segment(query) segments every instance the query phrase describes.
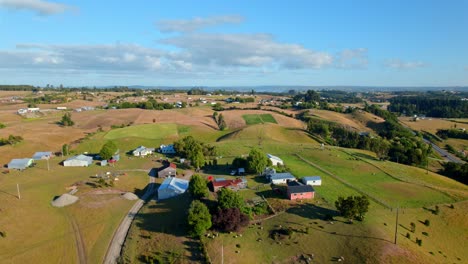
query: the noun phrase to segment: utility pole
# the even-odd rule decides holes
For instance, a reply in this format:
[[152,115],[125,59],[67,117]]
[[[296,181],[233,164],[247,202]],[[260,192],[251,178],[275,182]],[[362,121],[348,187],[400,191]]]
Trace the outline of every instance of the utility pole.
[[47,156],[46,161],[47,159],[47,168],[49,172],[50,170],[49,161],[50,157],[51,156]]
[[396,218],[395,231],[394,244],[397,244],[398,224],[399,208],[398,206],[396,209]]
[[224,253],[223,242],[222,244],[222,251],[221,249],[222,260],[221,264],[224,264]]
[[17,187],[18,199],[22,199],[21,198],[20,192],[19,185],[17,182]]

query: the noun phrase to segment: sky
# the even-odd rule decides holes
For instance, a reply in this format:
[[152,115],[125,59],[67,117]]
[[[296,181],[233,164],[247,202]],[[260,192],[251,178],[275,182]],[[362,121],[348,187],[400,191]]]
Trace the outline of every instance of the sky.
[[81,86],[140,85],[157,86],[231,86],[283,85],[332,86],[346,85],[359,86],[468,86],[468,0],[434,1],[363,1],[355,0],[325,1],[260,1],[218,1],[169,1],[143,0],[124,1],[0,0],[0,84],[13,84]]

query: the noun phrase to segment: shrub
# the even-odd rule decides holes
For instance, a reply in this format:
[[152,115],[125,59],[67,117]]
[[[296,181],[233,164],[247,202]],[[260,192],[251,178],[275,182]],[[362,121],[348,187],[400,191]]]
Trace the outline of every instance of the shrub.
[[426,232],[422,232],[423,235],[428,236],[430,235]]
[[412,233],[413,231],[413,234],[416,230],[416,226],[414,222],[411,222],[410,225],[410,229]]
[[417,245],[422,246],[422,240],[417,238],[416,239],[416,244],[419,244]]
[[437,215],[438,215],[440,211],[439,206],[436,205],[435,207],[434,214]]
[[408,233],[406,234],[406,238],[411,239],[411,235],[412,234]]
[[426,219],[424,222],[424,225],[429,226],[430,226],[430,220]]
[[217,213],[213,215],[212,220],[214,226],[220,230],[228,232],[235,231],[239,231],[243,227],[247,226],[249,223],[249,217],[241,212],[238,208],[227,208],[223,209],[218,209]]

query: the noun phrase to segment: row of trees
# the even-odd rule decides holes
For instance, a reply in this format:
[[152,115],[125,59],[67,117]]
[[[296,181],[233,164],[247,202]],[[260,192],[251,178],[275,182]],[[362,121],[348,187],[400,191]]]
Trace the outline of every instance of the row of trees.
[[443,164],[443,168],[440,172],[441,174],[446,176],[463,183],[468,185],[468,163],[464,163],[462,164],[460,163],[448,162]]
[[466,130],[454,129],[439,129],[438,131],[437,129],[436,135],[444,139],[451,138],[468,139],[468,133]]
[[[153,99],[149,99],[148,101],[144,102],[139,102],[135,103],[129,102],[116,103],[112,103],[108,105],[108,109],[114,107],[118,109],[139,108],[139,109],[156,110],[173,109],[175,104],[163,102],[165,103],[160,103]],[[185,108],[187,106],[186,102],[182,102],[181,108]]]
[[450,118],[464,118],[468,117],[468,102],[457,96],[419,94],[415,96],[398,96],[388,100],[390,101],[389,110],[393,112],[403,113],[407,115],[422,114],[433,117]]

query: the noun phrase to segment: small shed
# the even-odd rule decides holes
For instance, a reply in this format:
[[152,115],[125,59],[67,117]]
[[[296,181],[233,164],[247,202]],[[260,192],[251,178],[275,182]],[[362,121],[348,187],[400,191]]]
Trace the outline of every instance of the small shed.
[[287,192],[288,198],[291,200],[304,199],[310,199],[314,198],[315,191],[314,191],[313,187],[309,185],[305,185],[299,182],[295,181],[291,181],[287,183]]
[[154,152],[154,148],[147,148],[143,146],[141,146],[137,148],[131,153],[135,156],[140,157],[141,157],[149,155],[153,153]]
[[101,160],[100,162],[100,166],[107,166],[108,163],[107,160]]
[[284,165],[283,160],[276,156],[269,154],[267,154],[268,159],[271,161],[273,166],[275,166]]
[[72,167],[85,167],[90,165],[93,163],[93,159],[92,157],[81,154],[73,157],[71,157],[69,158],[63,162],[63,166]]
[[307,185],[316,186],[320,186],[322,182],[321,177],[319,176],[307,176],[302,178],[302,182]]
[[176,171],[177,167],[176,164],[172,163],[168,163],[159,169],[158,174],[158,178],[176,177]]
[[176,152],[176,151],[173,144],[166,145],[162,144],[163,145],[160,145],[159,151],[163,154],[175,154]]
[[48,158],[52,157],[52,152],[36,152],[32,157],[33,160],[39,160],[50,159]]
[[33,161],[33,159],[29,158],[24,158],[22,159],[12,159],[8,165],[7,164],[8,169],[12,169],[23,170],[32,165]]
[[170,178],[166,178],[158,189],[158,199],[162,200],[166,199],[182,194],[187,190],[189,185],[189,181],[183,179],[172,177],[168,177]]
[[274,184],[285,184],[289,181],[294,181],[297,179],[290,173],[274,173],[276,174],[271,174],[269,177],[270,182]]

